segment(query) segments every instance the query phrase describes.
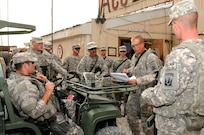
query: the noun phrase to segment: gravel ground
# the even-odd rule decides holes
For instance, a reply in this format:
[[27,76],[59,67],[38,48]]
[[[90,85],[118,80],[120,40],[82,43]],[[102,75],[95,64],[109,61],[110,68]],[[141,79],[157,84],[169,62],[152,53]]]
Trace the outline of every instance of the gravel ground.
[[[129,125],[127,121],[127,115],[124,117],[118,118],[117,117],[116,122],[118,126],[119,127],[127,131],[126,133],[129,135],[133,135],[129,127]],[[120,109],[122,114],[124,114],[124,106],[122,105],[121,104]]]
[[[127,121],[127,116],[124,117],[120,118],[117,118],[116,121],[117,124],[119,128],[120,127],[125,130],[126,130],[128,135],[133,135],[129,127],[129,125]],[[144,135],[146,134],[142,131],[140,131],[140,135]],[[140,123],[140,129],[141,127],[141,121],[139,121]]]
[[125,130],[127,131],[128,135],[133,135],[129,127],[129,125],[126,118],[127,116],[126,117],[118,118],[116,120],[118,127],[120,127]]

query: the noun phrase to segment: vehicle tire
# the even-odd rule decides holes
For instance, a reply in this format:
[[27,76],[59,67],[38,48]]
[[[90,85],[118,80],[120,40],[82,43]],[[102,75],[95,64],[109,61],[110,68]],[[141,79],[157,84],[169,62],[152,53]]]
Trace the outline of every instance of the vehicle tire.
[[129,135],[129,134],[125,132],[128,132],[116,126],[107,126],[109,127],[105,127],[99,130],[95,135]]

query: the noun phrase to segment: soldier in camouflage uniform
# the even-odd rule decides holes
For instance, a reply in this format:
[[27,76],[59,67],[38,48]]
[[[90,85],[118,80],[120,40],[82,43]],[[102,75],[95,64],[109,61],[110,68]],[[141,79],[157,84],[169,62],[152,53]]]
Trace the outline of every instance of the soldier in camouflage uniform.
[[[134,135],[139,135],[145,133],[145,135],[153,135],[154,129],[153,131],[153,127],[149,128],[147,126],[146,121],[148,117],[152,115],[152,106],[150,106],[142,100],[141,99],[141,93],[143,90],[156,84],[156,77],[162,66],[162,62],[161,61],[156,54],[152,49],[146,49],[143,37],[139,35],[140,36],[133,37],[131,40],[132,47],[135,52],[136,53],[132,56],[131,63],[131,67],[128,69],[124,69],[123,72],[131,74],[132,76],[128,81],[129,84],[135,84],[139,86],[135,91],[130,93],[129,98],[127,102],[127,118],[130,128],[132,131]],[[140,123],[141,120],[141,125]]]
[[57,55],[53,53],[53,46],[51,42],[45,41],[43,43],[43,47],[47,52],[51,54],[52,58],[53,59],[60,65],[62,66],[62,61],[61,60]]
[[[54,59],[57,64],[58,62],[58,65],[62,66],[62,62],[60,58],[52,52],[53,46],[51,42],[45,41],[43,43],[43,47],[47,52],[51,54],[51,58],[53,61]],[[49,81],[55,80],[57,78],[58,72],[54,71],[56,70],[51,70],[50,73],[50,78],[51,80]]]
[[[111,72],[113,72],[122,73],[124,68],[125,69],[126,69],[130,68],[131,64],[130,58],[129,60],[126,56],[127,52],[127,49],[125,45],[121,46],[119,48],[119,57],[115,59],[114,60],[112,64]],[[117,100],[119,100],[120,102],[121,98],[122,97],[123,97],[123,101],[126,103],[127,102],[128,94],[129,93],[119,93],[115,94],[116,101]]]
[[51,71],[53,71],[53,70],[65,77],[67,77],[67,71],[60,65],[55,61],[51,55],[51,54],[44,50],[43,45],[43,43],[42,38],[38,37],[32,37],[31,41],[31,45],[29,49],[28,48],[28,52],[32,53],[33,56],[39,59],[38,60],[36,63],[36,67],[37,71],[41,72],[42,74],[46,76],[48,80],[52,80]]
[[129,60],[126,56],[127,52],[127,49],[125,45],[121,46],[119,48],[119,57],[115,59],[114,60],[111,68],[111,72],[113,72],[122,73],[123,71],[123,69],[127,69],[130,68],[131,64],[130,58]]
[[[70,119],[69,118],[69,122],[65,121],[65,118],[62,112],[56,110],[59,110],[59,103],[57,99],[54,95],[53,92],[55,84],[49,81],[48,81],[44,84],[39,81],[35,78],[31,77],[35,69],[35,62],[37,62],[37,58],[33,57],[32,53],[27,52],[23,52],[21,53],[17,53],[17,54],[13,56],[13,62],[15,66],[16,72],[10,75],[10,76],[7,81],[8,85],[8,88],[12,103],[16,107],[19,112],[20,115],[26,119],[39,122],[47,121],[49,124],[51,132],[56,135],[83,135],[83,130],[78,126]],[[66,100],[65,102],[66,106],[70,106],[66,104],[71,104],[72,107],[74,106],[74,101],[70,101]]]
[[82,56],[79,55],[80,50],[80,46],[78,44],[74,44],[72,47],[72,55],[68,56],[64,59],[63,66],[63,68],[67,70],[68,72],[72,71],[76,71],[78,64],[80,61],[82,57]]
[[113,60],[110,58],[106,56],[106,47],[100,47],[99,50],[100,55],[104,60],[106,65],[107,65],[109,73],[110,73],[111,68]]
[[101,76],[105,76],[108,75],[108,69],[105,63],[105,62],[101,56],[100,58],[97,54],[97,46],[95,42],[89,42],[87,45],[87,47],[89,54],[84,56],[79,63],[78,67],[77,68],[78,74],[79,72],[82,77],[83,72],[92,72],[97,75]]
[[188,118],[192,117],[193,119],[191,125],[204,127],[204,126],[199,124],[199,122],[203,123],[203,117],[200,117],[194,113],[195,114],[191,114],[191,110],[188,108],[189,104],[193,102],[193,98],[188,98],[195,96],[191,93],[195,90],[196,84],[194,84],[195,77],[197,72],[196,71],[198,66],[196,57],[189,48],[179,48],[179,46],[187,45],[192,46],[202,46],[204,52],[204,43],[199,37],[197,29],[198,14],[197,8],[193,2],[189,0],[184,0],[177,3],[171,7],[169,12],[170,20],[168,24],[169,26],[171,24],[176,36],[181,42],[177,47],[173,48],[172,52],[166,57],[166,61],[163,69],[158,83],[155,87],[146,89],[142,94],[142,98],[146,100],[150,104],[154,105],[154,111],[156,115],[155,119],[156,125],[158,135],[201,135],[200,132],[201,129],[197,128],[191,131],[187,126],[189,123]]

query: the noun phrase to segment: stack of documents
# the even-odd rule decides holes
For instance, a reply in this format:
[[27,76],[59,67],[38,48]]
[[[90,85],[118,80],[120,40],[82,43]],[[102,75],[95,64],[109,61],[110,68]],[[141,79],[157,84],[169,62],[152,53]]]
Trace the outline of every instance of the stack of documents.
[[110,73],[111,77],[115,80],[113,81],[120,82],[126,82],[130,79],[129,78],[126,73]]

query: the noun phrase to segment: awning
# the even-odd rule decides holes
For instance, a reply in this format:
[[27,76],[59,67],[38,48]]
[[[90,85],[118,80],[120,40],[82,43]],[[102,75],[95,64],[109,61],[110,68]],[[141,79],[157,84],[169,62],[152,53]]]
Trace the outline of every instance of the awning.
[[36,30],[36,27],[32,25],[23,24],[11,22],[0,20],[0,29],[8,27],[6,28],[13,28],[16,30],[7,31],[9,30],[1,31],[0,30],[0,35],[6,35],[21,34],[25,34],[30,33]]

